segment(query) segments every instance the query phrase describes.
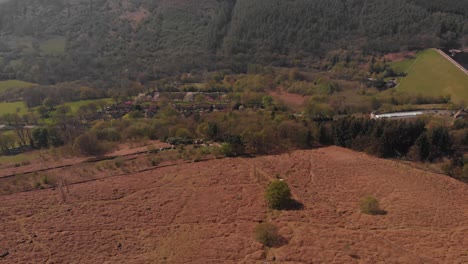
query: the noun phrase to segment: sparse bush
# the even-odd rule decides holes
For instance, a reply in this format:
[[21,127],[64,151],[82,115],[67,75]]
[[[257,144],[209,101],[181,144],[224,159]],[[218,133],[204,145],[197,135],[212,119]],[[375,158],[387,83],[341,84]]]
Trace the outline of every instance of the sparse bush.
[[360,209],[362,213],[366,214],[375,215],[382,214],[385,212],[384,211],[380,209],[380,205],[378,200],[375,197],[369,196],[365,198],[360,202]]
[[84,155],[94,156],[98,156],[102,155],[106,153],[110,150],[110,147],[107,145],[98,140],[98,139],[95,135],[91,133],[87,133],[78,137],[75,141],[74,148]]
[[255,231],[255,239],[259,242],[263,244],[264,246],[271,247],[277,245],[281,242],[281,237],[278,232],[278,228],[274,224],[270,223],[261,223],[256,226]]
[[114,160],[115,167],[119,168],[123,166],[125,162],[125,160],[121,157],[119,157]]
[[39,181],[35,181],[37,182],[34,182],[34,188],[37,189],[42,189],[43,188],[41,183]]
[[140,120],[139,122],[135,121],[131,123],[128,127],[127,126],[122,134],[122,138],[133,139],[150,138],[154,138],[155,136],[155,130],[153,127],[146,123]]
[[113,142],[117,142],[121,140],[121,136],[119,132],[114,128],[105,128],[101,130],[96,132],[97,138],[100,140],[107,140]]
[[102,167],[103,170],[114,170],[116,169],[115,165],[115,161],[109,160],[105,161],[99,162]]
[[141,112],[137,110],[134,110],[127,114],[128,118],[133,119],[143,118],[144,116],[145,115]]
[[47,175],[42,175],[40,181],[41,184],[44,185],[48,185],[52,186],[56,185],[56,181],[55,177]]
[[191,137],[191,133],[190,132],[187,128],[181,127],[179,129],[178,127],[175,133],[175,137],[185,139],[189,139]]
[[41,178],[41,183],[46,185],[49,184],[49,180],[47,176],[48,175],[43,175]]
[[290,204],[291,200],[291,192],[289,187],[287,183],[281,180],[273,180],[268,186],[266,190],[265,197],[268,204],[270,208],[277,209],[284,209]]
[[221,153],[227,157],[233,157],[235,156],[233,148],[231,144],[227,143],[223,143],[221,147]]
[[150,161],[151,166],[158,166],[161,162],[161,158],[154,156],[150,157],[148,159],[149,163]]

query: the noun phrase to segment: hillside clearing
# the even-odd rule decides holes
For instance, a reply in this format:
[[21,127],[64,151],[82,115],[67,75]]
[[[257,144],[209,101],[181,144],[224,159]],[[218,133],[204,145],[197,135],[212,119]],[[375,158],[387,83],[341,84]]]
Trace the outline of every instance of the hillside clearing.
[[101,99],[97,99],[83,100],[72,102],[67,102],[63,104],[69,106],[70,106],[72,113],[76,113],[78,109],[82,106],[91,104],[92,103],[96,103],[100,101],[103,101],[107,103],[107,104],[111,104],[113,100],[112,98],[105,98]]
[[435,50],[431,49],[419,53],[416,59],[403,62],[394,63],[393,67],[398,70],[407,71],[407,76],[402,79],[400,84],[396,89],[398,94],[404,94],[428,96],[437,97],[450,95],[453,102],[460,104],[468,102],[468,76]]
[[47,55],[56,55],[63,54],[65,51],[65,47],[66,41],[64,37],[56,37],[43,41],[40,45],[41,52]]
[[0,115],[6,114],[9,113],[14,113],[18,112],[20,114],[26,114],[28,111],[28,109],[24,102],[3,102],[5,103],[0,103]]
[[2,93],[8,89],[13,88],[27,88],[35,86],[36,84],[28,82],[17,80],[7,80],[5,81],[0,81],[0,93]]

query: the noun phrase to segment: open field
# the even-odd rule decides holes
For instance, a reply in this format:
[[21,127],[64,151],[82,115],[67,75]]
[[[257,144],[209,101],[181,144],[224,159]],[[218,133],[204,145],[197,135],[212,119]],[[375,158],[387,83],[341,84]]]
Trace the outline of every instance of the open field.
[[[20,115],[25,114],[29,111],[24,102],[20,101],[21,102],[1,102],[0,105],[0,116],[7,113],[16,113],[18,108],[19,109],[19,113]],[[76,113],[80,106],[85,105],[87,105],[91,103],[95,103],[102,100],[110,104],[113,102],[111,98],[104,98],[104,99],[82,100],[81,101],[69,102],[63,103],[66,105],[70,106],[72,113]],[[48,120],[47,118],[46,121]]]
[[[6,166],[4,165],[11,166],[17,164],[30,164],[32,160],[33,161],[37,159],[38,154],[37,152],[35,153],[25,153],[17,155],[11,156],[6,156],[4,155],[0,156],[0,167]],[[11,133],[13,131],[7,131]]]
[[91,103],[95,103],[99,101],[104,101],[108,103],[108,104],[112,104],[113,100],[112,98],[102,98],[104,99],[99,99],[83,100],[72,102],[67,102],[63,104],[69,106],[70,106],[72,112],[74,113],[78,110],[80,106],[87,105]]
[[18,80],[7,80],[5,81],[0,81],[0,93],[4,92],[6,89],[13,88],[26,88],[30,87],[35,86],[35,84]]
[[418,58],[414,58],[412,59],[408,59],[399,61],[395,61],[390,63],[389,64],[393,70],[399,73],[407,73],[410,68],[416,60]]
[[26,114],[28,110],[28,109],[24,103],[25,102],[3,102],[1,103],[0,104],[0,115],[2,115],[8,113],[16,113],[17,111],[18,108],[19,110],[19,114]]
[[47,55],[56,55],[63,54],[65,51],[65,47],[66,41],[64,37],[55,37],[50,39],[49,39],[40,43],[40,48],[42,52],[43,53]]
[[[10,254],[0,260],[9,263],[54,262],[107,263],[265,263],[265,259],[273,263],[467,263],[468,257],[468,186],[448,177],[423,171],[394,161],[379,159],[337,147],[331,147],[314,150],[298,151],[287,154],[253,158],[219,159],[196,163],[182,163],[176,166],[161,166],[139,172],[132,172],[93,181],[98,175],[89,168],[83,176],[83,182],[74,184],[72,180],[77,174],[65,169],[58,174],[63,180],[58,179],[58,187],[3,196],[0,208],[0,252],[7,249]],[[289,183],[295,199],[304,204],[304,210],[280,211],[268,210],[263,199],[264,186],[278,174]],[[253,229],[260,221],[273,221],[286,241],[280,246],[265,251],[253,238]],[[358,201],[367,194],[379,198],[386,215],[370,216],[361,214],[358,209]],[[138,158],[121,166],[136,166],[142,163]]]
[[450,95],[452,100],[456,103],[464,103],[468,102],[468,76],[435,50],[431,49],[417,54],[417,59],[413,60],[393,63],[393,67],[398,70],[409,73],[406,77],[401,79],[400,84],[397,88],[398,93],[403,94],[430,96],[436,97]]

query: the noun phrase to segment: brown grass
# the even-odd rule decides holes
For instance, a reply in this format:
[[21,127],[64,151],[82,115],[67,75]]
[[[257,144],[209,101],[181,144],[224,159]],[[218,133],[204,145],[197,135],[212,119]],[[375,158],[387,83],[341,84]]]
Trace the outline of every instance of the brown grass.
[[[0,250],[8,249],[10,254],[2,260],[7,263],[70,262],[97,263],[262,263],[273,260],[283,263],[350,263],[358,261],[364,263],[468,263],[468,186],[442,175],[426,172],[394,161],[377,159],[363,154],[335,147],[307,151],[296,151],[288,154],[251,158],[224,159],[193,163],[180,163],[176,166],[164,166],[165,160],[159,166],[142,172],[114,175],[105,171],[96,173],[97,180],[88,177],[89,181],[78,184],[72,183],[79,178],[65,169],[56,175],[64,176],[55,189],[47,189],[1,196],[0,209]],[[269,213],[262,193],[265,187],[279,173],[289,184],[294,199],[304,204],[304,209]],[[278,228],[278,232],[285,241],[281,246],[264,251],[253,235],[258,223],[264,221],[266,214]],[[360,214],[358,205],[361,198],[368,195],[379,197],[380,204],[388,214],[373,216]],[[134,161],[133,166],[148,166],[148,155]]]

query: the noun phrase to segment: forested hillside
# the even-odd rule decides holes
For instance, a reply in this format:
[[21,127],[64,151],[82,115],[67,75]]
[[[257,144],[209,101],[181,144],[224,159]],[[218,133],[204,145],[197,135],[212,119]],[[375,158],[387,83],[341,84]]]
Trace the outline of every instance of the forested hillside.
[[429,0],[300,0],[289,1],[279,0],[136,0],[121,1],[99,0],[17,0],[0,3],[0,79],[17,79],[46,84],[79,79],[104,80],[118,83],[123,79],[149,80],[179,72],[186,72],[196,69],[230,69],[236,71],[245,71],[250,62],[285,66],[296,65],[309,67],[332,50],[347,49],[358,53],[371,54],[409,49],[433,47],[460,47],[466,45],[468,32],[468,2],[452,0],[435,1]]

